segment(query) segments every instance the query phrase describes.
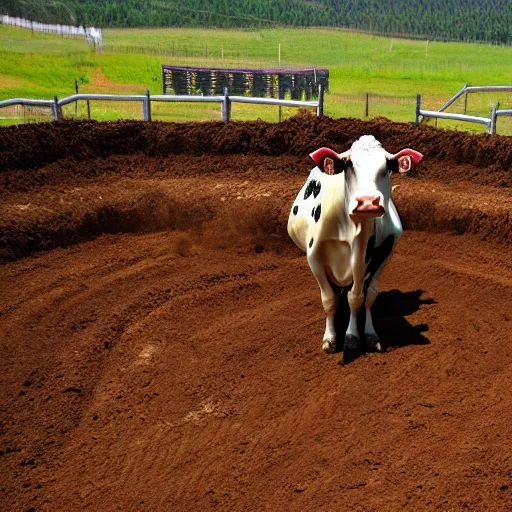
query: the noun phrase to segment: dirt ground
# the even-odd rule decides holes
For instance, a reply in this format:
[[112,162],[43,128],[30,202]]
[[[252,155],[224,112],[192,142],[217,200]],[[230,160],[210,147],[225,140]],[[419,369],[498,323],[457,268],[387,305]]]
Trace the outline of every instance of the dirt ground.
[[[431,511],[512,511],[512,225],[512,140],[506,137],[459,134],[385,121],[330,120],[299,116],[276,126],[260,122],[224,124],[62,123],[0,129],[0,399],[0,511],[211,510]],[[287,238],[285,222],[291,203],[311,167],[307,154],[323,144],[340,151],[365,132],[375,134],[391,152],[409,146],[426,154],[415,175],[394,177],[395,198],[407,230],[382,278],[382,292],[374,307],[375,325],[387,349],[385,353],[364,355],[345,367],[338,364],[342,355],[321,352],[324,317],[317,286],[304,257]]]

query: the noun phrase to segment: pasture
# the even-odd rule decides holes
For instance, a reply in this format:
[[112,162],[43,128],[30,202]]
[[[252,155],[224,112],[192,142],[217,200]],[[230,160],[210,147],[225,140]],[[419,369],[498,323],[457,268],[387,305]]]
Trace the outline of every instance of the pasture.
[[[327,96],[325,114],[334,117],[364,117],[366,93],[370,95],[369,117],[383,116],[398,121],[413,121],[416,93],[423,93],[425,109],[436,109],[465,83],[476,85],[507,85],[512,69],[512,48],[474,44],[429,42],[393,39],[337,30],[316,29],[302,30],[294,29],[254,30],[132,29],[104,30],[105,52],[100,55],[91,51],[83,41],[61,38],[44,34],[35,34],[11,27],[0,26],[0,53],[2,64],[0,75],[0,97],[35,97],[42,98],[63,97],[74,93],[74,79],[79,80],[81,92],[142,93],[148,88],[152,93],[162,93],[161,64],[177,64],[256,67],[281,65],[285,67],[317,66],[330,68],[330,92]],[[220,115],[217,107],[201,108],[189,105],[159,105],[154,113],[157,119],[176,121],[218,119]],[[119,104],[93,105],[93,119],[140,118],[140,106]],[[510,95],[488,95],[470,96],[468,107],[469,114],[488,115],[491,103],[499,103],[503,109],[511,105]],[[253,106],[236,106],[233,111],[236,120],[250,119],[277,120],[277,109]],[[509,121],[501,118],[497,133],[510,133]],[[484,128],[475,125],[461,125],[462,129],[479,132]],[[457,126],[451,121],[439,121],[439,127]],[[135,50],[163,54],[157,55],[129,53]],[[78,116],[86,116],[85,105],[81,105]],[[65,113],[70,116],[75,114],[74,107],[69,107]],[[453,106],[454,111],[462,111],[460,102]],[[285,115],[293,114],[294,110],[286,108]]]
[[[394,512],[399,509],[510,511],[512,466],[511,425],[512,348],[510,303],[512,298],[511,141],[507,138],[447,132],[377,119],[371,121],[320,119],[301,114],[278,125],[262,122],[228,123],[65,122],[1,128],[0,279],[0,358],[2,427],[0,471],[3,477],[0,510],[146,510],[150,511],[245,510],[335,510]],[[364,355],[342,368],[340,355],[321,352],[324,317],[316,284],[304,257],[288,239],[285,222],[291,205],[311,166],[308,152],[325,145],[341,151],[366,132],[374,134],[392,153],[407,145],[426,155],[414,174],[393,177],[394,197],[407,230],[382,279],[382,292],[374,307],[375,325],[387,348],[385,353]]]

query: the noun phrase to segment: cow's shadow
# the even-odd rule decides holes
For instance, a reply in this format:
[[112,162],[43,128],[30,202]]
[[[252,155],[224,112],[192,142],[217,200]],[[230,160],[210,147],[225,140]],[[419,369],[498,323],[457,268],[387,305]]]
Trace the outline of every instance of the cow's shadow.
[[[435,300],[431,298],[422,298],[423,290],[404,292],[395,289],[390,291],[380,292],[372,308],[372,312],[375,330],[381,339],[381,344],[384,351],[390,348],[396,348],[411,345],[422,345],[430,343],[423,333],[428,331],[428,324],[422,324],[413,326],[404,318],[419,310],[420,306],[426,304],[436,304]],[[335,318],[335,325],[338,342],[336,350],[342,352],[344,335],[348,326],[350,312],[347,300],[347,290],[342,290],[340,294],[340,303]],[[365,312],[363,308],[358,318],[358,325],[361,336],[364,331]],[[364,346],[360,352],[364,354]]]

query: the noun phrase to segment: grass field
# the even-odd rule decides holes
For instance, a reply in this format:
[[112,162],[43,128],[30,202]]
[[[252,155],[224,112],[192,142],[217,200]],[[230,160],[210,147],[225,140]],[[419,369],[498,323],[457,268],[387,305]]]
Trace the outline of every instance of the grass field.
[[[74,93],[74,80],[79,80],[81,92],[143,93],[147,88],[153,93],[162,93],[161,64],[174,64],[259,67],[266,66],[316,66],[330,68],[330,92],[326,97],[325,113],[335,117],[364,117],[366,93],[370,94],[370,116],[383,116],[400,121],[413,121],[416,93],[424,96],[424,108],[436,109],[465,83],[476,85],[508,85],[512,76],[512,48],[474,44],[433,42],[393,39],[331,29],[214,30],[184,29],[124,29],[103,31],[106,51],[102,54],[93,53],[83,40],[68,39],[0,25],[0,99],[19,97],[51,99],[54,95],[63,97]],[[183,120],[221,118],[218,106],[160,105],[154,107],[154,117],[158,119]],[[106,105],[92,105],[92,116],[97,119],[140,118],[141,105],[113,103]],[[502,108],[512,107],[512,94],[495,97],[488,94],[469,96],[468,113],[488,116],[491,103],[499,103]],[[233,106],[233,118],[277,120],[277,107]],[[135,48],[158,51],[167,55],[147,55],[132,53]],[[502,117],[498,125],[498,133],[509,133],[507,122]],[[484,127],[466,124],[465,129],[483,131]],[[66,115],[75,115],[75,106],[66,108]],[[85,105],[79,105],[78,115],[86,115]],[[451,122],[439,122],[440,127],[453,126]],[[13,118],[7,113],[0,111],[0,117]],[[293,114],[294,109],[285,109],[285,115]],[[13,120],[0,119],[0,123],[6,124]],[[453,108],[461,109],[460,103]]]

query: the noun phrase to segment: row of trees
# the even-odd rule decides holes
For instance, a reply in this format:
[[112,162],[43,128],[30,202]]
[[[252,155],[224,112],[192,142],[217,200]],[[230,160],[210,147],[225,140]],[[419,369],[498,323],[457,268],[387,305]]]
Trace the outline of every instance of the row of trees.
[[493,42],[508,44],[512,43],[512,2],[508,0],[64,0],[57,2],[53,0],[0,0],[0,14],[7,14],[45,22],[112,27],[223,27],[228,28],[245,27],[292,26],[337,26],[382,33],[394,33],[440,40],[455,40]]

